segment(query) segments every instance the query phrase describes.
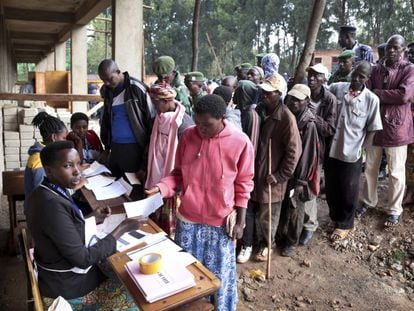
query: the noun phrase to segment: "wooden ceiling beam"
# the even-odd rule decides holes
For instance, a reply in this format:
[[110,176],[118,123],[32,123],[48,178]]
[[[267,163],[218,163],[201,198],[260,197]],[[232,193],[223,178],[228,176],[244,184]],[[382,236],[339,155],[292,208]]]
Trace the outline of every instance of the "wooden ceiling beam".
[[41,51],[34,51],[20,50],[16,50],[15,48],[14,53],[14,55],[25,56],[37,56],[41,57],[45,56],[45,52]]
[[56,42],[58,38],[56,34],[45,33],[31,32],[23,32],[11,31],[10,34],[11,39],[26,39],[44,41]]
[[63,23],[73,23],[75,18],[75,14],[71,13],[63,12],[45,11],[41,10],[31,10],[14,8],[8,7],[4,7],[4,11],[6,19],[26,21],[50,22]]
[[49,51],[51,47],[49,46],[51,45],[35,44],[31,44],[15,43],[14,45],[13,43],[13,48],[17,50],[29,50],[27,51],[36,50]]

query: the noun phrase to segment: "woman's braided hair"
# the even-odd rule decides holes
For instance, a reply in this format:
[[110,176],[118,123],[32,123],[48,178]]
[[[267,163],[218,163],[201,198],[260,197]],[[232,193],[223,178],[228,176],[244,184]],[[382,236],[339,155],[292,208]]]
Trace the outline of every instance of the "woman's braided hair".
[[53,134],[57,134],[62,132],[66,130],[66,127],[64,123],[59,119],[53,116],[52,116],[45,112],[40,112],[33,118],[32,123],[35,127],[39,128],[41,136],[42,136],[43,140],[48,140],[51,136]]

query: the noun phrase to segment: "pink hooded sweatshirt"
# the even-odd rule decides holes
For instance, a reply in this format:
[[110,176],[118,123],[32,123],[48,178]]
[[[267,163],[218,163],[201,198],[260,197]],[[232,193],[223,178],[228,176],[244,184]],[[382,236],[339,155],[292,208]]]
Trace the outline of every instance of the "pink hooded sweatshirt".
[[157,184],[163,197],[172,197],[177,189],[182,189],[180,213],[185,219],[195,223],[217,226],[224,225],[227,216],[237,207],[246,208],[253,186],[254,164],[254,150],[248,137],[225,120],[225,126],[222,132],[211,138],[203,138],[195,126],[188,128],[180,139],[177,150],[174,170]]

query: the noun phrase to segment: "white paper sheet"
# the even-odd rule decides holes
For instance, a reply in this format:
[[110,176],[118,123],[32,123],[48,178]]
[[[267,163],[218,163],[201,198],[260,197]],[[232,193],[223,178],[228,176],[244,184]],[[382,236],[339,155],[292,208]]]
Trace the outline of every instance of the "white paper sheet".
[[111,173],[109,169],[105,166],[96,161],[92,163],[89,168],[85,169],[82,173],[85,177],[89,177],[97,175],[104,173]]
[[166,237],[165,239],[160,242],[154,244],[147,247],[141,248],[137,250],[127,253],[127,254],[131,260],[137,260],[143,256],[144,255],[150,253],[157,253],[161,254],[161,256],[165,258],[169,258],[175,256],[177,252],[178,252],[183,249],[182,248]]
[[113,183],[107,186],[98,188],[93,188],[92,190],[97,200],[105,200],[118,197],[121,196],[127,192],[127,190],[120,182],[116,181],[113,182]]
[[129,182],[133,185],[138,184],[136,185],[140,185],[141,183],[138,178],[137,178],[135,173],[129,172],[125,172],[125,174]]
[[160,193],[156,193],[158,194],[154,195],[142,200],[131,202],[125,202],[124,205],[125,210],[128,218],[143,215],[147,217],[161,206],[163,205],[163,202],[162,197]]
[[93,245],[97,242],[97,228],[96,221],[95,217],[90,217],[85,219],[85,246],[88,247],[92,246]]
[[118,180],[124,187],[127,191],[128,192],[126,192],[129,197],[133,189],[133,188],[123,177]]
[[85,185],[85,187],[90,190],[91,190],[94,188],[98,188],[107,186],[112,183],[115,179],[115,177],[110,177],[101,175],[98,175],[94,176],[87,178],[87,182]]
[[102,239],[103,238],[109,234],[125,219],[126,219],[126,214],[124,213],[122,214],[112,214],[108,217],[106,217],[103,223],[99,225],[97,225],[97,234],[98,238]]

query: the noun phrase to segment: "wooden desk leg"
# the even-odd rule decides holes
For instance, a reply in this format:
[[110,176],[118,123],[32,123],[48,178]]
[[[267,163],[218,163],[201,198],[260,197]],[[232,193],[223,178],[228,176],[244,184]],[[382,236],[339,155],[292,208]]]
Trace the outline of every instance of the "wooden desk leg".
[[16,218],[16,203],[11,196],[8,196],[9,210],[10,224],[10,228],[9,247],[9,253],[13,255],[16,251],[15,246],[15,238]]

